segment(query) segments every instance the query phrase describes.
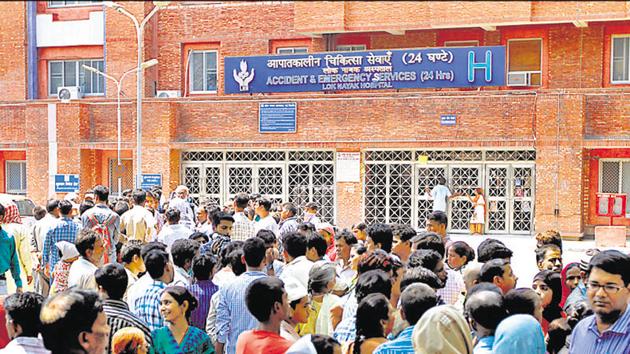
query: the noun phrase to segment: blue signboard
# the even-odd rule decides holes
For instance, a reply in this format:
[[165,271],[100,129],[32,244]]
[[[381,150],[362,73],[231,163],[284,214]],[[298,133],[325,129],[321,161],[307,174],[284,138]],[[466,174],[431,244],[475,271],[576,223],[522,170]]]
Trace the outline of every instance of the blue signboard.
[[151,187],[156,186],[161,186],[162,184],[162,178],[161,174],[142,174],[141,177],[141,189],[145,190],[149,190]]
[[277,103],[260,103],[259,108],[259,133],[296,133],[296,126],[297,104],[294,102],[283,103],[283,102]]
[[65,193],[78,192],[80,188],[80,179],[78,174],[55,174],[54,177],[55,188],[55,193]]
[[275,55],[225,58],[225,93],[231,94],[244,93],[261,93],[392,89],[503,86],[505,81],[505,70],[506,52],[504,46],[481,47],[413,49],[346,52],[334,52],[288,55]]
[[443,126],[452,126],[456,125],[456,115],[452,114],[448,114],[450,115],[441,115],[440,118],[440,124]]

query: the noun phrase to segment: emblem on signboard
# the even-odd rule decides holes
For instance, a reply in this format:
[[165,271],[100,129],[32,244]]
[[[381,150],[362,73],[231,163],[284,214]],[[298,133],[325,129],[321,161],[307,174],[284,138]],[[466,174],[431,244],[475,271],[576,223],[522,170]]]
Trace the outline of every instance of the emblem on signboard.
[[251,69],[251,72],[248,72],[247,63],[245,60],[241,60],[240,65],[240,73],[235,68],[233,71],[233,76],[236,82],[239,83],[240,89],[241,92],[245,91],[249,91],[249,83],[253,80],[254,76],[254,68]]

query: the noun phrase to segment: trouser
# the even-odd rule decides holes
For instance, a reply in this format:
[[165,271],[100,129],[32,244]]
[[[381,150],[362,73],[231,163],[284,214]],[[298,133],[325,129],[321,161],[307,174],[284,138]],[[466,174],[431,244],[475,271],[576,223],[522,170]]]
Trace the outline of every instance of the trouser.
[[1,280],[0,278],[0,295],[8,295],[8,290],[7,283],[6,279],[2,278]]
[[50,287],[49,279],[45,276],[43,270],[39,270],[41,271],[36,271],[34,272],[35,282],[35,291],[45,297],[48,297],[49,293]]

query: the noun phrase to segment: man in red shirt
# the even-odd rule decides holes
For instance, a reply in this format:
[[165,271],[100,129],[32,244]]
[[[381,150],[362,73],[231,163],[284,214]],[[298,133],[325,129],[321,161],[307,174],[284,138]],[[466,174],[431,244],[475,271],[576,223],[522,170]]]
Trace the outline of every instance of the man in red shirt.
[[236,350],[236,354],[264,353],[267,354],[284,354],[293,343],[280,336],[280,328],[283,320],[288,320],[290,312],[289,303],[283,282],[279,278],[273,277],[264,277],[255,280],[248,287],[246,291],[245,301],[248,309],[251,313],[259,322],[258,328],[254,330],[246,331],[240,334],[237,341]]

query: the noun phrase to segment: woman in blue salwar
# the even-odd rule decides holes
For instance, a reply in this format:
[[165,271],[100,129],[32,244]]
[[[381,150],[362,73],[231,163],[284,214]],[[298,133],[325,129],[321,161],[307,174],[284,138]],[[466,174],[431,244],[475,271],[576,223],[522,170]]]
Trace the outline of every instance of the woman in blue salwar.
[[215,352],[210,339],[206,333],[200,329],[189,325],[189,321],[191,313],[197,306],[197,300],[186,288],[179,286],[173,286],[165,289],[161,297],[160,312],[167,325],[152,332],[153,342],[151,353],[158,354],[211,354]]

